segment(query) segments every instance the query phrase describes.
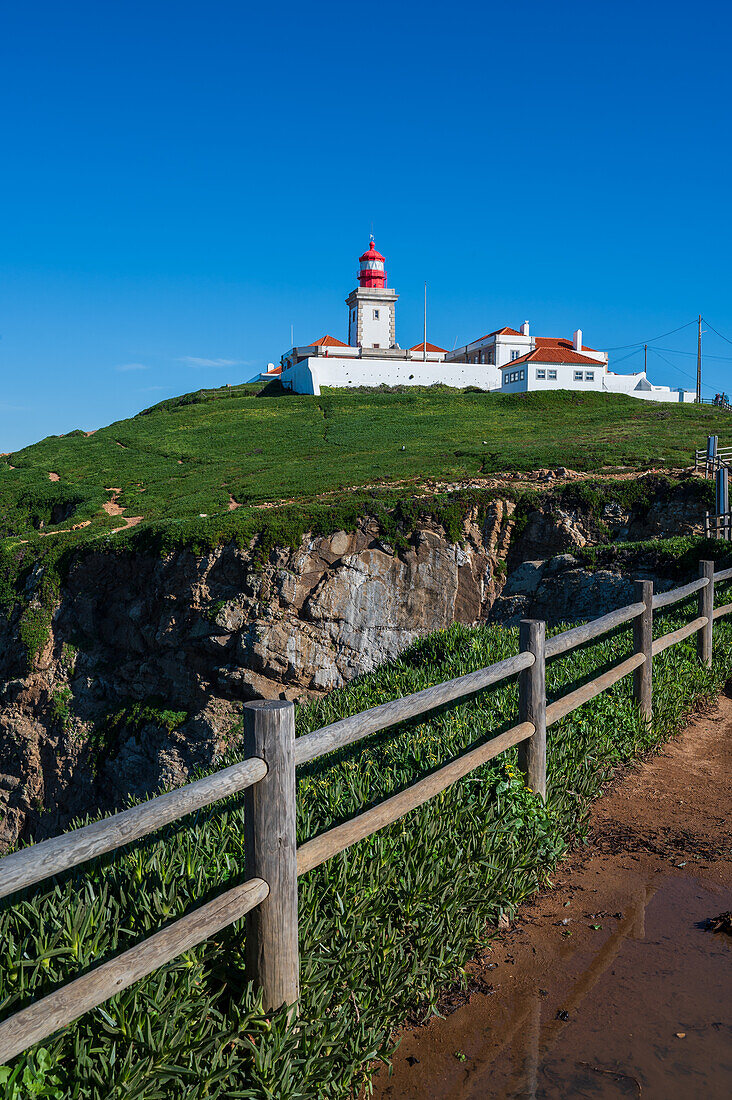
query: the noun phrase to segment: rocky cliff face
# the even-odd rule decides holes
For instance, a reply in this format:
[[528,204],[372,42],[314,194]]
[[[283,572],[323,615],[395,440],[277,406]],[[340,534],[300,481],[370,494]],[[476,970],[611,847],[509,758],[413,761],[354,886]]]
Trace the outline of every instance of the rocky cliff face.
[[[30,675],[23,671],[24,648],[17,635],[17,622],[3,623],[0,654],[0,845],[7,846],[22,836],[51,836],[87,807],[118,808],[127,797],[183,781],[194,766],[210,763],[225,746],[243,699],[322,693],[398,654],[418,635],[458,622],[473,623],[486,618],[501,582],[495,567],[508,553],[513,505],[498,501],[480,527],[474,515],[465,522],[461,545],[451,543],[442,529],[426,522],[418,525],[407,548],[397,553],[383,541],[376,526],[366,521],[355,531],[307,541],[296,550],[275,550],[264,565],[256,564],[253,552],[227,545],[201,558],[182,553],[167,558],[90,554],[76,565],[64,586],[47,643]],[[28,599],[43,579],[38,575],[30,578]]]
[[573,503],[558,502],[550,498],[530,512],[521,534],[513,539],[509,556],[509,568],[514,569],[523,562],[542,560],[589,545],[605,542],[623,542],[703,534],[705,505],[695,490],[697,483],[690,481],[679,486],[670,494],[661,489],[647,507],[633,507],[612,499],[612,489],[607,490],[609,499],[596,511],[580,499]]
[[634,583],[635,579],[652,579],[655,592],[662,592],[674,587],[676,582],[659,576],[652,571],[635,570],[632,578],[607,569],[591,570],[583,567],[572,554],[561,554],[548,559],[524,562],[511,573],[506,584],[492,606],[490,619],[506,626],[515,626],[524,618],[540,619],[551,625],[575,621],[590,620],[622,606],[635,602]]
[[[700,531],[703,511],[682,489],[634,512],[609,499],[599,512],[578,498],[572,506],[550,498],[516,522],[514,503],[499,500],[466,518],[458,545],[436,523],[420,522],[399,552],[385,542],[376,523],[365,519],[356,530],[304,541],[296,550],[276,549],[262,563],[253,548],[222,547],[200,558],[184,552],[167,557],[89,553],[78,561],[63,584],[44,648],[28,673],[17,611],[8,621],[0,614],[0,849],[22,838],[51,836],[88,808],[107,810],[123,805],[128,797],[183,782],[194,767],[211,763],[235,733],[243,699],[321,694],[399,654],[416,636],[460,622],[515,621],[527,615],[552,622],[590,618],[631,600],[631,582],[618,574],[582,570],[570,552],[589,543]],[[34,607],[45,578],[37,567],[27,582],[26,606]]]

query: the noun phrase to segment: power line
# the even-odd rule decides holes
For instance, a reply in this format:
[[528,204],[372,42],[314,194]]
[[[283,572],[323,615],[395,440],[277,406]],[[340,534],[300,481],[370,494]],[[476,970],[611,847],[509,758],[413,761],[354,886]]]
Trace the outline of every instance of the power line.
[[718,336],[724,340],[728,343],[732,344],[732,340],[731,340],[719,332],[704,318],[703,319],[705,324],[707,324],[710,329]]
[[[697,353],[696,352],[686,351],[679,349],[669,349],[661,348],[656,350],[670,354],[680,354],[682,355],[696,357]],[[732,356],[717,356],[704,352],[704,360],[711,359],[725,361],[732,361]]]
[[642,345],[636,348],[625,356],[613,361],[613,366],[616,366],[630,358],[634,355],[638,354],[642,349]]
[[[696,377],[684,371],[670,361],[655,348],[649,346],[649,350],[653,351],[661,359],[674,370],[681,374],[692,381],[696,382]],[[707,389],[711,392],[713,388],[704,383],[702,387]]]
[[650,340],[643,340],[635,344],[631,344],[607,348],[607,351],[623,350],[634,347],[643,347],[645,343],[650,344],[657,340],[680,331],[694,324],[697,324],[697,320],[695,319],[675,329],[655,337]]

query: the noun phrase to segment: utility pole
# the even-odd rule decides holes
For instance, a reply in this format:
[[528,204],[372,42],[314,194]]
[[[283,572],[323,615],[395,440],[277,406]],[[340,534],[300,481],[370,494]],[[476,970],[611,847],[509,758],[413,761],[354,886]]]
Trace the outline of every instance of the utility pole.
[[647,344],[644,344],[644,372],[647,377]]
[[701,387],[702,365],[702,318],[700,314],[698,317],[698,341],[697,364],[697,375],[696,398],[696,403],[701,403]]

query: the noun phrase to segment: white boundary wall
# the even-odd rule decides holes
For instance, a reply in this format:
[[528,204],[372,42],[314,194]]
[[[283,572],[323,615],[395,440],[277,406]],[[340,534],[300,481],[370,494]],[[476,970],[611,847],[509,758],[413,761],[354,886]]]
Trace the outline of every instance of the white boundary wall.
[[[531,362],[517,365],[513,370],[524,375],[523,379],[504,385],[494,383],[504,375],[490,365],[453,362],[360,357],[319,356],[307,358],[282,370],[282,385],[296,393],[319,395],[322,386],[342,388],[362,386],[372,387],[401,385],[426,386],[441,384],[458,388],[476,386],[487,391],[509,393],[546,390],[588,391],[625,394],[639,399],[661,402],[692,403],[695,399],[695,392],[649,384],[644,374],[625,375],[607,372],[602,363],[597,366]],[[535,378],[537,368],[548,373],[545,380]],[[595,375],[592,381],[585,380],[588,369]],[[549,370],[556,371],[558,378],[549,380]],[[574,373],[582,371],[582,380],[575,380]],[[503,371],[511,371],[512,366],[509,362]]]
[[281,379],[283,385],[297,393],[318,395],[322,386],[344,388],[360,386],[401,385],[426,386],[442,384],[459,388],[474,385],[486,390],[490,388],[489,368],[485,365],[423,361],[417,358],[408,360],[398,359],[343,358],[329,355],[307,358],[282,370]]

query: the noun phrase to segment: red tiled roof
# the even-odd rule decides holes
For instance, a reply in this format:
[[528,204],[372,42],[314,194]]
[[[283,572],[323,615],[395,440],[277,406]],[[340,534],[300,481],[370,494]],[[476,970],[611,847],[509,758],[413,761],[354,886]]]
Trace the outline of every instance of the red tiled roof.
[[268,375],[277,375],[281,374],[282,370],[282,365],[277,365],[270,370],[261,373]]
[[344,343],[337,339],[329,335],[326,335],[306,346],[317,346],[340,347],[348,347],[349,345]]
[[[538,346],[542,346],[546,347],[553,346],[573,350],[573,344],[572,340],[564,338],[548,338],[536,337],[533,342]],[[594,351],[598,350],[582,344],[582,351]]]
[[475,341],[471,341],[470,343],[475,343],[481,340],[485,340],[492,336],[501,335],[512,335],[519,336],[523,334],[509,327],[504,327],[487,334],[479,338]]
[[[425,349],[429,352],[434,352],[445,353],[446,350],[428,341]],[[410,348],[411,351],[424,351],[424,342],[422,342]]]
[[[559,338],[536,337],[532,340],[536,346],[552,347],[553,346],[573,350],[573,343],[571,339]],[[509,327],[504,327],[488,334],[468,343],[474,344],[498,335],[519,336],[523,334]],[[583,344],[582,351],[594,351],[598,350]]]
[[597,367],[604,366],[596,360],[574,351],[570,345],[569,349],[550,345],[542,348],[538,348],[526,354],[503,365],[502,370],[511,369],[517,364],[529,362],[571,364],[579,364]]

